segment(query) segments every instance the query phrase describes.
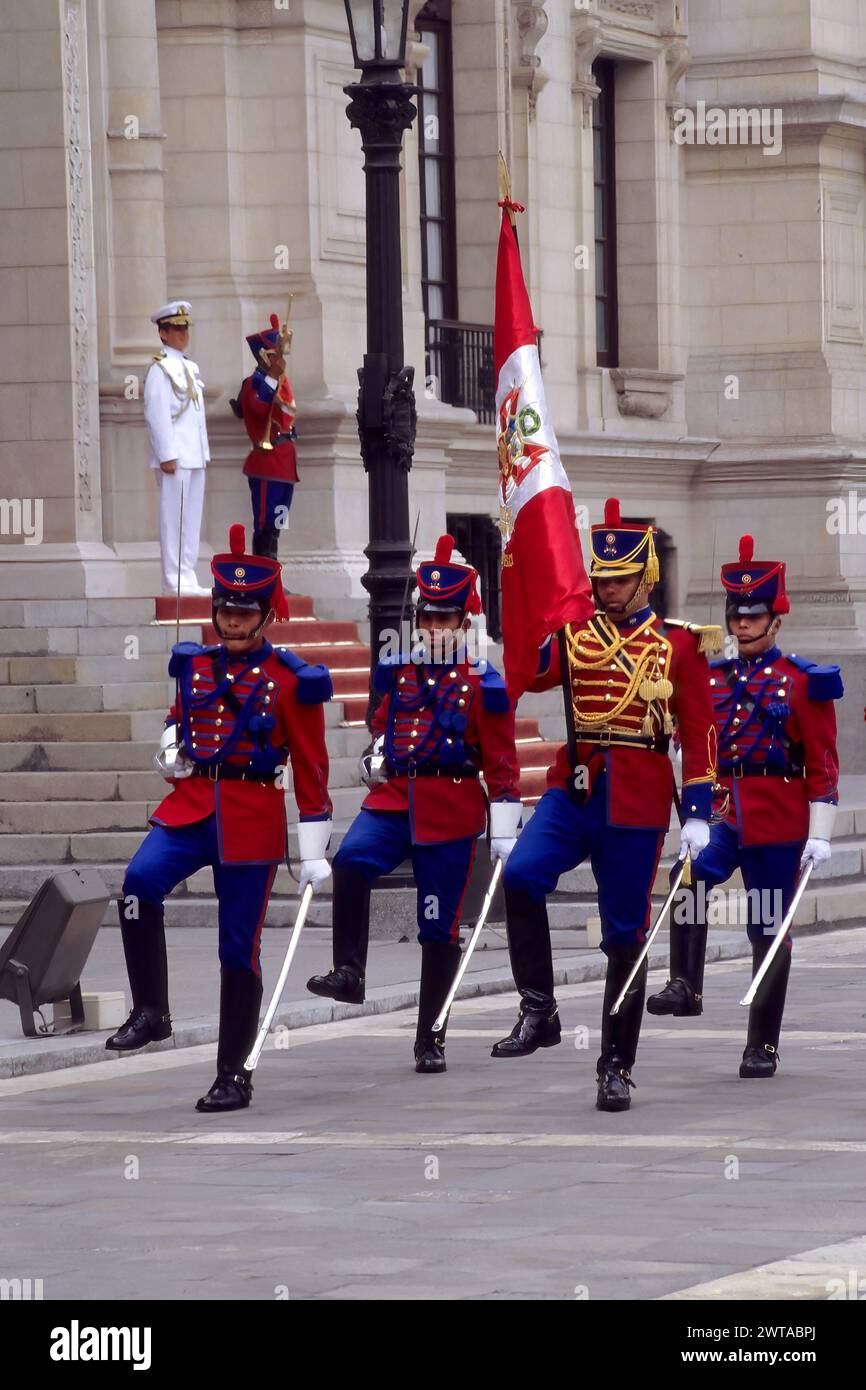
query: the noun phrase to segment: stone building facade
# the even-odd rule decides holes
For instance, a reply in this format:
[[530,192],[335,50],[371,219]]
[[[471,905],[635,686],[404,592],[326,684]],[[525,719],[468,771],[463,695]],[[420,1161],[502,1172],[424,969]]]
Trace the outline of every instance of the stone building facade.
[[[422,115],[404,143],[403,245],[406,357],[417,369],[420,435],[410,480],[412,517],[420,509],[419,548],[428,549],[450,518],[469,550],[490,544],[496,477],[493,425],[476,413],[489,407],[493,276],[498,229],[496,149],[507,154],[515,196],[528,207],[519,229],[551,406],[577,503],[592,522],[611,491],[629,516],[651,519],[661,528],[668,610],[702,620],[722,613],[717,571],[747,529],[762,553],[787,559],[792,605],[785,645],[843,663],[849,690],[843,745],[850,768],[863,765],[862,711],[866,645],[866,307],[864,295],[864,203],[866,195],[866,8],[857,0],[412,0],[408,76],[423,85]],[[367,496],[355,426],[356,373],[364,348],[364,189],[359,136],[347,125],[343,87],[354,76],[341,0],[0,0],[0,354],[0,494],[4,500],[0,576],[4,597],[142,595],[157,592],[156,490],[146,465],[140,382],[157,342],[149,314],[169,297],[189,297],[195,322],[191,348],[206,380],[211,447],[202,560],[248,510],[242,429],[227,404],[250,365],[244,338],[294,295],[292,380],[299,405],[301,482],[284,546],[291,588],[313,594],[321,616],[363,616]],[[42,499],[42,544],[26,545],[14,523],[14,500]]]

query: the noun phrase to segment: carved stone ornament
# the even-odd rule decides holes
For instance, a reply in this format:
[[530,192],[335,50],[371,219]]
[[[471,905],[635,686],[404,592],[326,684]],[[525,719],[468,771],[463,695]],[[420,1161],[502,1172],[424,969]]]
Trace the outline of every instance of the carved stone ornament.
[[515,53],[513,79],[516,84],[526,87],[529,91],[533,112],[538,93],[548,80],[548,74],[542,69],[540,56],[535,51],[550,25],[545,9],[546,0],[512,0],[515,23],[518,39]]
[[88,308],[89,264],[88,252],[89,224],[88,192],[83,144],[82,90],[83,86],[84,39],[80,0],[69,0],[64,9],[62,43],[64,118],[68,191],[70,303],[72,323],[72,354],[76,488],[79,511],[86,512],[93,510],[91,477],[90,362],[90,330]]
[[592,66],[603,46],[604,32],[602,21],[596,15],[584,10],[577,10],[573,19],[573,27],[575,58],[575,78],[571,88],[574,93],[582,97],[583,111],[583,124],[585,129],[591,125],[593,100],[598,96],[600,90],[593,79]]
[[617,392],[617,402],[621,416],[645,419],[660,419],[669,409],[672,402],[674,385],[684,379],[683,375],[647,369],[632,369],[610,368],[610,378]]

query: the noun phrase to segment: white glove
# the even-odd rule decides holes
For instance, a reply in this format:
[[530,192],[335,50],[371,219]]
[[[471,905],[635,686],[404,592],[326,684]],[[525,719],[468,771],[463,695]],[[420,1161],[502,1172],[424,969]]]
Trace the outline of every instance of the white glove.
[[331,869],[327,859],[320,859],[302,860],[300,865],[299,888],[301,893],[308,883],[312,884],[314,893],[331,877]]
[[821,838],[810,838],[806,842],[800,862],[801,871],[810,860],[816,866],[831,859],[831,846],[829,841]]
[[331,820],[299,822],[297,828],[300,858],[299,888],[302,893],[308,883],[312,884],[315,893],[331,876],[331,868],[324,856],[330,839],[332,824]]
[[679,859],[684,860],[688,852],[693,862],[709,842],[710,831],[708,822],[695,818],[687,818],[682,827]]
[[516,843],[518,830],[522,816],[522,803],[518,801],[497,801],[490,804],[490,828],[491,836],[490,847],[491,863],[501,859],[504,866]]

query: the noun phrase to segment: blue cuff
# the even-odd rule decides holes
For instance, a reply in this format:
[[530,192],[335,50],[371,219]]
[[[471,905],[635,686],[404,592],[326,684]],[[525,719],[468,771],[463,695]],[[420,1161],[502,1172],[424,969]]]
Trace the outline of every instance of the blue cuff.
[[700,819],[709,822],[711,818],[712,810],[713,784],[709,781],[690,784],[683,787],[681,797],[681,806],[684,819]]

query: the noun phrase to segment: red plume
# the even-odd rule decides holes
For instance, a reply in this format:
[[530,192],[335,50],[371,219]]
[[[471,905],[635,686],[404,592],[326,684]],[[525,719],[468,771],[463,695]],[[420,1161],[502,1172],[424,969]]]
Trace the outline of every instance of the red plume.
[[434,556],[434,563],[441,564],[447,564],[450,562],[455,543],[454,539],[449,533],[440,537],[437,544]]
[[271,600],[271,604],[277,621],[287,621],[289,617],[289,605],[284,591],[282,585],[282,574],[280,569]]
[[739,543],[739,562],[742,564],[748,564],[752,562],[754,557],[754,539],[751,535],[747,534],[741,537]]
[[230,529],[229,538],[229,543],[231,554],[239,557],[245,555],[245,527],[241,524],[233,524]]
[[615,498],[611,498],[606,501],[604,511],[604,526],[611,528],[616,528],[621,526],[621,520],[620,501]]
[[270,316],[270,325],[273,330],[279,330],[280,326],[278,315],[273,312]]

